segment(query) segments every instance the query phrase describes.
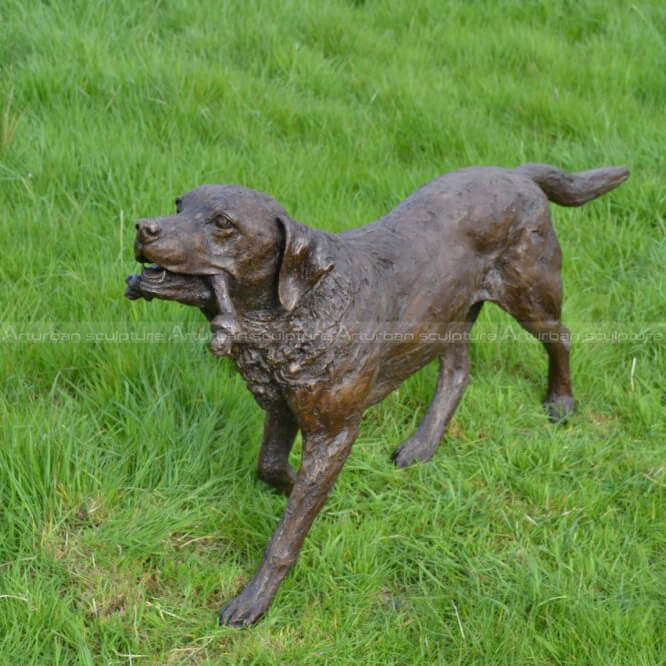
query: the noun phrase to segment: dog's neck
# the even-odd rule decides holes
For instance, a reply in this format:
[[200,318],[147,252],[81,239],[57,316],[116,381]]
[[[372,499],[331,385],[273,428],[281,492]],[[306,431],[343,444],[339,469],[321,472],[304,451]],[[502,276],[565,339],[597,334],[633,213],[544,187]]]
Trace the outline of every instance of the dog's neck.
[[246,313],[256,312],[275,311],[279,310],[280,308],[274,276],[253,284],[243,284],[230,277],[227,288],[229,297],[231,302],[238,305],[236,307]]
[[[347,276],[339,275],[333,272],[324,276],[302,299],[293,310],[287,310],[273,299],[267,307],[247,308],[243,306],[236,309],[237,321],[241,334],[251,335],[266,332],[270,341],[272,334],[277,334],[283,341],[291,335],[297,336],[316,337],[322,330],[341,322],[350,303],[350,293]],[[266,346],[258,342],[257,347]],[[237,303],[234,295],[232,295],[233,302]],[[276,344],[277,339],[270,344]]]

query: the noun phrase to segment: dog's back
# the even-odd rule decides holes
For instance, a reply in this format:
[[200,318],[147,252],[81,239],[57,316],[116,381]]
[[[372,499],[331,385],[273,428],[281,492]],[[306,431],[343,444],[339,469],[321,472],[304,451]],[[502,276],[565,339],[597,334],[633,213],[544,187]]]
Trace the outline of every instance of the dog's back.
[[628,175],[626,169],[611,167],[571,175],[549,165],[532,164],[514,169],[491,167],[467,168],[451,172],[423,186],[384,217],[364,227],[340,234],[355,259],[354,266],[372,274],[355,297],[354,314],[366,338],[393,340],[391,345],[379,345],[371,352],[380,367],[370,402],[380,400],[394,385],[443,352],[457,333],[468,330],[484,300],[496,303],[522,322],[559,320],[561,300],[561,252],[550,218],[548,199],[564,205],[579,205],[619,185]]
[[423,186],[386,215],[373,223],[341,234],[341,238],[351,244],[354,251],[372,263],[383,288],[392,291],[401,304],[392,314],[403,321],[412,318],[440,321],[460,317],[473,302],[480,300],[497,300],[499,296],[493,288],[503,265],[538,254],[550,261],[559,249],[550,219],[548,199],[563,205],[580,205],[621,184],[629,176],[626,168],[614,167],[570,174],[550,165],[528,164],[515,169],[492,167],[473,167],[450,172]]

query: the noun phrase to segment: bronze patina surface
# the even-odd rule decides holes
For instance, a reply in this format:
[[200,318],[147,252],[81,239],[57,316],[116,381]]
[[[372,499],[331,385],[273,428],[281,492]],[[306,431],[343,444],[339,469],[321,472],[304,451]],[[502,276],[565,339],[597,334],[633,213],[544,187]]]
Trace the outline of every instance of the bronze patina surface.
[[[561,251],[550,220],[548,200],[564,206],[579,206],[622,184],[630,172],[618,166],[570,174],[547,164],[527,164],[515,169],[489,167],[469,168],[451,172],[422,187],[385,216],[367,226],[337,234],[313,229],[292,219],[279,203],[266,194],[236,185],[204,185],[177,198],[177,214],[141,220],[136,225],[135,259],[156,264],[128,278],[128,298],[164,298],[199,307],[211,323],[213,353],[231,356],[266,416],[258,467],[259,478],[289,495],[287,506],[255,574],[243,591],[220,612],[220,623],[236,626],[251,625],[265,613],[281,582],[296,560],[307,532],[335,482],[356,437],[363,412],[436,357],[441,366],[435,394],[417,431],[394,451],[393,460],[400,467],[431,458],[465,390],[469,375],[469,332],[485,300],[497,303],[543,343],[550,360],[545,405],[550,420],[563,421],[575,408],[569,369],[569,333],[561,320]],[[303,455],[298,473],[287,461],[297,431],[303,435]]]

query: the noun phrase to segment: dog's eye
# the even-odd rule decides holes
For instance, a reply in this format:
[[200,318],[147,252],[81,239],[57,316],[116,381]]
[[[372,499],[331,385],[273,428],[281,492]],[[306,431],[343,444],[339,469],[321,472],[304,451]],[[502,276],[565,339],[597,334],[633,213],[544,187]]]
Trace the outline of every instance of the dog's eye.
[[223,214],[216,214],[211,221],[218,229],[223,230],[229,230],[233,228],[233,223],[231,219],[227,216]]

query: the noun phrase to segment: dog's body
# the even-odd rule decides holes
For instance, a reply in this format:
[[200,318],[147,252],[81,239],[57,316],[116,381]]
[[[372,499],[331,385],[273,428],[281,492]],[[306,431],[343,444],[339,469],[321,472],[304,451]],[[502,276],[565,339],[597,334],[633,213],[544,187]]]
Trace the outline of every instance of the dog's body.
[[[549,165],[529,164],[517,169],[473,168],[452,172],[426,185],[377,222],[337,235],[311,229],[290,219],[282,207],[265,194],[234,186],[203,186],[178,199],[178,215],[141,221],[137,225],[136,259],[155,261],[159,266],[129,278],[128,297],[165,298],[199,306],[211,322],[214,353],[231,355],[267,417],[259,464],[259,478],[290,494],[287,510],[273,536],[261,566],[246,588],[221,613],[221,622],[239,626],[253,623],[265,612],[280,583],[297,558],[305,535],[327,496],[351,448],[364,410],[396,388],[402,381],[436,357],[441,361],[436,393],[416,433],[395,451],[397,466],[431,458],[467,385],[469,368],[467,335],[484,301],[496,302],[545,343],[550,362],[546,408],[552,420],[563,420],[574,408],[568,362],[568,332],[561,322],[560,250],[549,216],[548,199],[564,205],[580,205],[623,183],[629,172],[619,167],[569,174]],[[289,466],[288,455],[298,429],[305,439],[299,474]]]

